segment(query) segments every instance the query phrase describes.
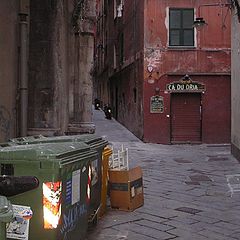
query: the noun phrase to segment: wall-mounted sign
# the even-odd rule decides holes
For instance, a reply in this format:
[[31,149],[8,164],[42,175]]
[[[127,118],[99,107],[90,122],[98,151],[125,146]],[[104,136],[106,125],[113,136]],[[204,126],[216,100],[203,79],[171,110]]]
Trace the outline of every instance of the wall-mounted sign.
[[205,85],[201,83],[189,81],[180,81],[178,82],[174,82],[166,85],[166,89],[167,91],[176,92],[201,92],[205,91]]
[[149,65],[147,67],[148,72],[151,73],[153,72],[153,66]]
[[155,95],[157,96],[152,96],[150,100],[150,113],[163,113],[164,111],[164,104],[163,97],[161,96]]

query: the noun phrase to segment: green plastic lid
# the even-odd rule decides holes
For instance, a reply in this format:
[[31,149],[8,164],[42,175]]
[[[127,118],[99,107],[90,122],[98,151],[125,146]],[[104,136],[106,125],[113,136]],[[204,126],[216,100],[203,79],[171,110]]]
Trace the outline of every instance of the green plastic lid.
[[71,142],[83,142],[90,145],[91,147],[94,146],[106,146],[108,142],[100,137],[94,134],[83,134],[79,135],[68,135],[52,137],[45,137],[41,135],[36,136],[32,136],[19,138],[11,139],[10,142],[22,145],[31,144],[47,143]]
[[82,142],[66,142],[62,143],[54,143],[36,144],[20,145],[16,145],[8,147],[0,148],[0,160],[8,159],[15,160],[19,159],[24,160],[30,160],[32,160],[30,161],[42,159],[40,160],[49,159],[59,159],[76,154],[85,155],[92,154],[94,153],[87,144],[86,144]]

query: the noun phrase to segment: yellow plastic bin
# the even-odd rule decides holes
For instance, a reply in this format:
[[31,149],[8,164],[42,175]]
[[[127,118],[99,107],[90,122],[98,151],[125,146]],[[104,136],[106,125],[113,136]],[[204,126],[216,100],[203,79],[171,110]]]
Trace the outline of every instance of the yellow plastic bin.
[[99,213],[99,217],[102,217],[106,211],[107,200],[107,196],[108,180],[108,175],[109,161],[109,157],[110,157],[112,153],[112,149],[108,147],[105,147],[102,154],[102,181],[101,198],[101,205]]

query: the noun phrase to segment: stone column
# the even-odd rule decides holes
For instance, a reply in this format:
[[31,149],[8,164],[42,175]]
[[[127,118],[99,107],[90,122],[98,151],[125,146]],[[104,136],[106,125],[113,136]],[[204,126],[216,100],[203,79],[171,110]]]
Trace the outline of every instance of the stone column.
[[73,15],[74,43],[74,55],[74,70],[73,109],[73,117],[70,121],[68,129],[68,134],[90,133],[94,133],[95,127],[92,121],[92,95],[93,91],[92,80],[93,58],[94,54],[94,35],[95,13],[95,1],[91,0],[87,1],[81,0],[75,7]]
[[37,1],[32,1],[30,6],[31,10],[30,38],[29,77],[29,100],[28,123],[28,135],[32,135],[41,134],[50,136],[51,135],[62,135],[66,132],[68,123],[68,105],[67,101],[68,97],[67,84],[68,69],[66,57],[67,57],[66,41],[67,21],[68,19],[66,15],[67,9],[66,1],[60,0],[53,0],[50,5],[48,1],[42,1],[41,4]]

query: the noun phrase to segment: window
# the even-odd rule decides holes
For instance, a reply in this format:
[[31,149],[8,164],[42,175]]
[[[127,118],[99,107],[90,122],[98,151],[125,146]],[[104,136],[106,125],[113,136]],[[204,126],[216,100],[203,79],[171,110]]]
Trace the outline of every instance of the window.
[[113,1],[114,13],[114,19],[116,19],[118,17],[122,17],[124,4],[124,0],[115,0]]
[[123,33],[121,33],[120,38],[120,56],[119,60],[121,64],[124,62],[124,37]]
[[137,99],[137,89],[135,87],[133,90],[134,99],[134,103],[136,103]]
[[194,9],[170,9],[169,12],[169,46],[194,46],[194,30],[193,26],[194,16]]
[[114,45],[113,54],[113,68],[116,69],[117,67],[117,62],[116,49],[116,45]]
[[113,3],[114,16],[114,20],[117,16],[117,0],[114,0]]

